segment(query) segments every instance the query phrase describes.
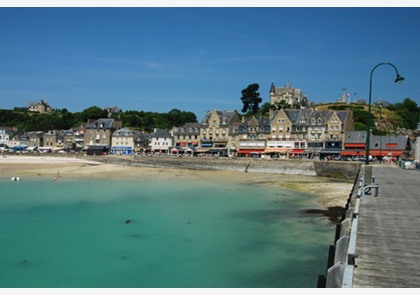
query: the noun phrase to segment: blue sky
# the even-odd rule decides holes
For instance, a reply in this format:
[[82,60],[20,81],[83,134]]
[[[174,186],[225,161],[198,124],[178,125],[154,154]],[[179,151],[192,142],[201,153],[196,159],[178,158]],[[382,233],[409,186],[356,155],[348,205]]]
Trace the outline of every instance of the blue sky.
[[189,8],[13,8],[1,7],[0,12],[0,108],[5,109],[28,105],[29,101],[47,100],[53,108],[65,108],[75,113],[94,105],[101,107],[118,106],[123,110],[138,110],[158,112],[167,112],[174,108],[195,113],[200,120],[207,110],[241,110],[241,90],[253,83],[258,83],[263,103],[268,102],[270,85],[282,86],[289,82],[292,87],[300,88],[311,102],[334,102],[345,86],[351,94],[351,101],[368,97],[370,71],[376,64],[386,61],[393,63],[406,79],[402,84],[394,84],[395,72],[390,66],[380,66],[374,73],[372,100],[382,99],[394,103],[408,97],[420,104],[420,7],[362,8],[289,8],[285,7]]

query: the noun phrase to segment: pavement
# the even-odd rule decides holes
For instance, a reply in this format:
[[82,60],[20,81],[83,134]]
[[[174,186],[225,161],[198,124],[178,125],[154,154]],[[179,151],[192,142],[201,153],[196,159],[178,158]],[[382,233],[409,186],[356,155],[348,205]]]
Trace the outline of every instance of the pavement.
[[420,288],[420,170],[405,170],[395,166],[378,165],[373,167],[373,174],[379,186],[379,194],[377,198],[371,195],[361,197],[356,246],[356,267],[354,271],[353,288]]

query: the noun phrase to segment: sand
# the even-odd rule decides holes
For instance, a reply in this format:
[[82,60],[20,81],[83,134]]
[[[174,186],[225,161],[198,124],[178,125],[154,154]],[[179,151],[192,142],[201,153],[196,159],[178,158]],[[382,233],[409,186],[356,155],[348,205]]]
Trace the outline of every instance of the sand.
[[353,186],[353,182],[349,182],[323,177],[262,173],[247,173],[235,171],[206,171],[179,169],[163,168],[133,167],[132,166],[109,164],[78,158],[59,157],[49,156],[16,156],[9,155],[5,156],[0,156],[0,172],[1,177],[12,177],[17,176],[24,182],[25,177],[39,177],[55,179],[58,181],[63,178],[124,178],[157,179],[166,180],[171,179],[194,180],[205,180],[218,183],[229,182],[272,186],[290,189],[313,195],[315,201],[320,205],[326,208],[345,207]]

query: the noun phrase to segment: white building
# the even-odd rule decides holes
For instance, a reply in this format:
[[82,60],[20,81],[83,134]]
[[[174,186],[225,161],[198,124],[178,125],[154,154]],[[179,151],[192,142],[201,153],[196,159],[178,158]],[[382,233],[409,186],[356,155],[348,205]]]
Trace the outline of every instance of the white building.
[[171,134],[166,130],[161,130],[155,129],[153,133],[151,135],[149,141],[149,145],[152,152],[157,153],[168,153],[171,148],[173,145],[173,139]]
[[8,144],[9,140],[9,134],[7,130],[5,129],[0,129],[0,143],[1,145],[5,145]]
[[127,128],[123,128],[116,130],[112,135],[112,144],[111,153],[114,154],[126,155],[130,155],[133,153],[135,145],[135,132]]

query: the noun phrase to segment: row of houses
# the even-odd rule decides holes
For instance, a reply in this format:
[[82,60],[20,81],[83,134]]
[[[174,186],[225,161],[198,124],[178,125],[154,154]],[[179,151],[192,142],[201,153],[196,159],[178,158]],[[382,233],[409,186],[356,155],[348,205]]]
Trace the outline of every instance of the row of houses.
[[[110,118],[102,118],[85,124],[80,128],[68,130],[53,130],[46,132],[31,132],[17,133],[6,140],[7,130],[2,128],[0,135],[0,143],[16,150],[62,151],[73,151],[82,150],[89,154],[119,154],[126,155],[142,153],[177,155],[204,155],[258,157],[303,157],[307,158],[348,157],[363,157],[365,148],[366,132],[355,132],[352,114],[350,110],[336,111],[332,110],[320,111],[312,109],[281,109],[270,112],[269,118],[243,117],[236,111],[216,110],[207,112],[201,122],[187,123],[182,126],[174,127],[170,130],[155,130],[151,133],[124,128],[121,122]],[[381,157],[390,155],[398,157],[410,157],[411,147],[408,136],[400,135],[396,136],[371,136],[370,145],[370,155]]]

